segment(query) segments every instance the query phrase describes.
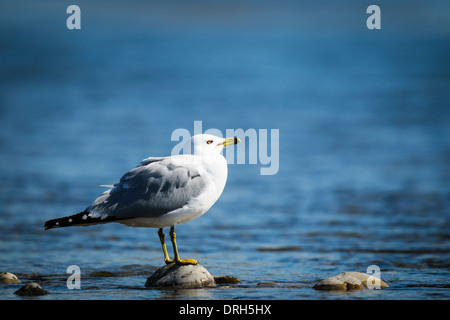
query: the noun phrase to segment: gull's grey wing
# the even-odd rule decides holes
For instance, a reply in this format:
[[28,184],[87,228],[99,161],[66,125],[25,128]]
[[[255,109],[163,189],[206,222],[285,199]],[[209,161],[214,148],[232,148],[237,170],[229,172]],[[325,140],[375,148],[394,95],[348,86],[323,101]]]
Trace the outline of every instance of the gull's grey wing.
[[119,183],[115,184],[113,188],[105,192],[99,197],[95,201],[87,210],[90,213],[88,217],[101,217],[102,219],[113,216],[117,219],[127,219],[139,217],[157,217],[174,210],[183,207],[192,197],[197,197],[205,186],[205,182],[192,163],[182,166],[173,164],[170,158],[151,158],[143,161],[141,165],[126,173],[121,179]]

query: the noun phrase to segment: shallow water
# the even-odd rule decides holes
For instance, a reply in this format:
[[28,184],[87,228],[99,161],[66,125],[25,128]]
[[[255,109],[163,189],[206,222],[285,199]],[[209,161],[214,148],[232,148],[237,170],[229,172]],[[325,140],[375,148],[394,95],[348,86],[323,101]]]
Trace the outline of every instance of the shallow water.
[[[147,4],[138,9],[116,2],[108,8],[79,1],[83,16],[82,31],[67,31],[65,9],[49,3],[25,12],[21,8],[29,2],[19,1],[0,13],[0,247],[0,270],[15,273],[23,282],[36,281],[52,294],[35,299],[448,299],[450,295],[450,183],[450,41],[443,14],[447,2],[412,3],[411,18],[428,11],[420,26],[408,24],[404,11],[394,6],[386,8],[387,22],[378,33],[365,29],[365,10],[352,1],[341,16],[332,16],[333,8],[285,2],[281,5],[232,4],[215,8],[200,2],[188,7]],[[163,261],[156,229],[135,229],[116,224],[43,231],[45,220],[80,212],[104,190],[99,185],[116,183],[122,174],[149,156],[169,155],[176,142],[170,141],[172,131],[181,127],[193,132],[194,120],[203,120],[203,129],[280,129],[280,163],[277,175],[260,176],[260,164],[230,165],[227,185],[220,199],[205,216],[176,228],[181,257],[195,258],[215,276],[232,275],[242,280],[240,284],[199,290],[149,290],[144,287],[146,279]],[[316,280],[348,271],[365,272],[369,265],[378,265],[389,289],[339,293],[312,290]],[[66,268],[72,264],[81,267],[81,290],[68,290]],[[21,284],[1,286],[0,299],[24,299],[12,294]]]

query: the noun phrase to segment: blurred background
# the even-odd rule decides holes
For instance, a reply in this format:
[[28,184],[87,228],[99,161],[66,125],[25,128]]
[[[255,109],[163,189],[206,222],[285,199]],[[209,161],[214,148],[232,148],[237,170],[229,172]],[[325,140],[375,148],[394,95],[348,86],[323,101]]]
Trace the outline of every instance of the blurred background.
[[[418,299],[448,299],[450,260],[450,3],[446,1],[249,1],[17,1],[2,1],[0,12],[0,270],[14,273],[24,280],[38,279],[53,299],[219,298],[278,299],[326,298],[328,294],[310,289],[315,280],[347,271],[365,272],[368,265],[377,264],[391,289],[339,295],[339,298]],[[221,198],[205,216],[176,228],[181,256],[199,260],[214,275],[232,275],[243,280],[237,288],[192,291],[187,293],[142,290],[146,277],[164,261],[155,229],[130,229],[118,224],[42,231],[45,220],[83,211],[103,190],[99,185],[114,183],[146,157],[169,155],[176,142],[171,141],[171,132],[180,127],[193,132],[195,120],[202,121],[203,129],[216,128],[225,133],[225,129],[280,129],[280,163],[277,175],[260,176],[261,165],[229,165],[228,183]],[[65,288],[66,268],[73,264],[81,266],[83,290],[72,291]],[[373,3],[381,7],[381,30],[368,30],[366,8]],[[81,30],[68,30],[66,8],[73,3],[81,8]],[[14,299],[15,286],[0,290],[1,299]],[[104,269],[116,276],[99,278]],[[277,284],[270,286],[257,285],[266,282]]]

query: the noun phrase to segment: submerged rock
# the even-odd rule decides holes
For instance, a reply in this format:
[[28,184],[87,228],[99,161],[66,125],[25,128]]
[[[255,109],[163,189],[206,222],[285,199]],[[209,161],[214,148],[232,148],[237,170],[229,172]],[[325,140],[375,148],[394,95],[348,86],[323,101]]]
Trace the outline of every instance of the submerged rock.
[[14,292],[16,294],[20,296],[38,296],[45,295],[51,293],[46,290],[42,289],[42,287],[38,284],[34,282],[33,283],[29,283],[22,287],[18,290]]
[[274,288],[279,287],[281,286],[278,283],[274,282],[267,281],[269,282],[261,282],[257,283],[257,287],[264,288]]
[[17,276],[9,272],[0,272],[0,283],[20,283],[20,281]]
[[118,277],[120,276],[116,273],[111,272],[109,271],[101,270],[99,271],[95,271],[90,274],[91,277]]
[[241,280],[235,277],[231,276],[214,276],[215,283],[218,284],[236,284],[241,282]]
[[[355,272],[345,272],[338,275],[324,279],[318,281],[313,287],[313,289],[322,290],[358,290],[362,289],[366,287],[377,288],[389,287],[385,282],[380,279],[373,276],[365,273]],[[367,284],[369,280],[371,283]]]
[[147,280],[145,286],[148,287],[160,287],[183,288],[193,288],[210,287],[215,286],[215,282],[214,278],[204,267],[199,264],[195,265],[180,265],[172,263],[157,269]]

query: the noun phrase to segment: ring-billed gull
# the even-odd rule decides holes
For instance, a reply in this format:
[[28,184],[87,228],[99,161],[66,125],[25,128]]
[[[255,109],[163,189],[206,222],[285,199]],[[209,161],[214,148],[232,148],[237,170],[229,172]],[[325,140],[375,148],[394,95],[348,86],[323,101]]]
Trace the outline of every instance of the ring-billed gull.
[[[205,134],[192,136],[183,150],[191,150],[191,154],[186,154],[163,157],[151,157],[143,160],[140,165],[123,175],[119,183],[112,186],[95,200],[86,210],[74,215],[47,221],[44,226],[46,230],[57,227],[84,226],[112,222],[116,222],[133,227],[146,227],[159,228],[158,233],[164,254],[164,259],[167,264],[174,262],[180,264],[198,264],[194,259],[180,259],[177,248],[174,226],[193,220],[207,212],[220,196],[225,186],[227,178],[227,162],[221,153],[223,148],[241,142],[238,138],[220,138],[216,136]],[[174,252],[174,259],[170,260],[165,244],[163,227],[170,227],[170,235]]]

